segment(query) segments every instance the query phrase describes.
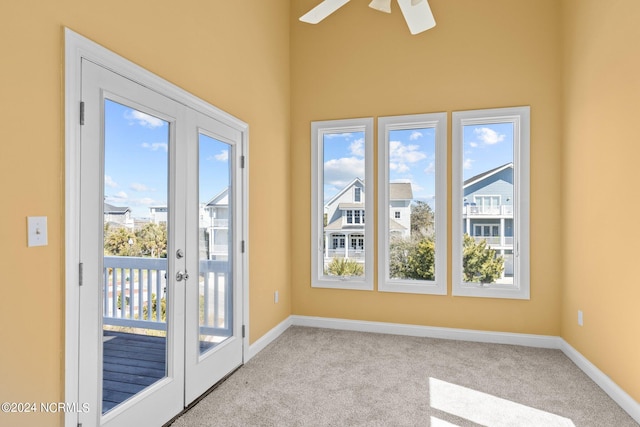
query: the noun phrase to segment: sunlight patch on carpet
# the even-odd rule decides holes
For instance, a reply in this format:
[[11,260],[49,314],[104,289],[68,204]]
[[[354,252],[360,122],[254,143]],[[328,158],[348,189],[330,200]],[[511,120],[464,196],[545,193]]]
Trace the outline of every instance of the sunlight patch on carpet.
[[561,427],[576,427],[570,419],[537,409],[444,381],[429,377],[430,402],[431,407],[450,414],[482,425],[494,427],[530,426]]

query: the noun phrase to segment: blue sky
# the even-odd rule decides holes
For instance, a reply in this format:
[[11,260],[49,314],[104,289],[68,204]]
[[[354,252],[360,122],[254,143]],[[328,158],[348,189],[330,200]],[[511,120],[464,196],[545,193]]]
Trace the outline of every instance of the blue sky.
[[513,123],[501,123],[499,124],[472,125],[464,126],[463,159],[463,181],[478,174],[513,161]]
[[[165,121],[108,100],[105,103],[105,171],[104,183],[105,201],[113,205],[132,208],[132,216],[140,218],[149,217],[149,206],[166,206],[168,198],[168,164],[169,124]],[[205,203],[225,188],[229,182],[229,145],[200,134],[200,200]]]
[[[435,128],[416,128],[404,130],[391,130],[389,136],[389,174],[390,182],[408,182],[412,184],[414,199],[424,201],[435,207]],[[465,179],[509,162],[513,161],[513,125],[509,123],[464,126],[463,175]],[[324,138],[324,198],[326,202],[355,178],[364,178],[364,132],[344,133],[326,134]]]

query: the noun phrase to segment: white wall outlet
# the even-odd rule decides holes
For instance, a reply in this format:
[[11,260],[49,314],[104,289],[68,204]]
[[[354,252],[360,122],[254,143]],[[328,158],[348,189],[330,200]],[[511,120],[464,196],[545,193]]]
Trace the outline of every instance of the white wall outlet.
[[579,326],[583,326],[583,314],[582,310],[578,310],[578,324]]
[[278,303],[279,301],[279,291],[276,290],[274,293],[274,303]]
[[39,246],[46,246],[48,243],[47,218],[46,216],[42,216],[38,217],[27,217],[28,229],[28,247]]

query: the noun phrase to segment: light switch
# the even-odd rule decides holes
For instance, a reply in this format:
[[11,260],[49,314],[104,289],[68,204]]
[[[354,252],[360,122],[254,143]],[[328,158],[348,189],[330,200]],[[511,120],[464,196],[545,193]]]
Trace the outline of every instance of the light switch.
[[38,217],[28,217],[28,247],[39,246],[45,246],[48,244],[47,229],[47,216],[42,216]]

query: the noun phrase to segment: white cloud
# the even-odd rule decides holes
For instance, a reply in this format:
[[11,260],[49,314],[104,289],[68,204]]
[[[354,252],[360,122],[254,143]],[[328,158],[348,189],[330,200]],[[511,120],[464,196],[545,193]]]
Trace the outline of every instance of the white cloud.
[[390,162],[389,165],[389,169],[392,171],[399,173],[405,173],[411,170],[410,169],[405,163],[398,163]]
[[326,133],[328,134],[324,134],[324,137],[328,139],[339,138],[343,138],[347,139],[352,137],[354,135],[351,133]]
[[111,200],[117,203],[121,203],[129,201],[128,200],[128,196],[126,192],[122,191],[120,191],[113,195],[107,197],[107,199]]
[[224,162],[228,161],[229,157],[229,150],[222,150],[219,154],[215,155],[214,156],[215,160],[219,161]]
[[365,139],[362,138],[355,140],[350,144],[349,149],[351,153],[352,154],[356,156],[363,157],[365,156],[364,140]]
[[405,173],[409,172],[411,168],[410,165],[418,162],[427,158],[427,154],[419,150],[420,146],[418,145],[406,145],[399,141],[390,141],[389,146],[389,157],[390,161],[389,166],[390,170],[399,173]]
[[137,124],[144,127],[152,129],[162,126],[165,122],[163,120],[136,110],[129,110],[125,112],[124,117],[128,120],[130,125]]
[[421,132],[417,131],[413,131],[410,136],[409,139],[413,141],[418,139],[422,137],[423,135]]
[[115,188],[119,185],[108,175],[105,175],[104,180],[104,184],[109,187],[114,188]]
[[324,184],[334,186],[340,189],[350,183],[356,177],[363,179],[365,166],[363,158],[349,157],[347,158],[332,159],[324,163]]
[[478,147],[479,144],[476,142],[470,142],[469,145],[470,147],[474,148]]
[[149,206],[166,205],[166,202],[160,202],[155,200],[151,198],[145,197],[147,198],[143,198],[137,201],[137,203],[142,205]]
[[500,134],[494,130],[486,127],[478,128],[474,129],[474,132],[480,141],[488,145],[493,145],[504,140],[506,136],[505,134]]
[[435,172],[435,162],[430,162],[426,169],[424,171],[425,174],[434,174]]
[[474,160],[467,158],[465,158],[463,164],[463,168],[468,170],[472,168],[472,163],[473,165]]
[[150,149],[152,151],[157,151],[161,149],[165,151],[166,153],[168,150],[168,144],[166,143],[142,143],[142,147]]
[[140,183],[132,183],[130,186],[131,189],[138,192],[150,191],[154,191],[145,185]]

